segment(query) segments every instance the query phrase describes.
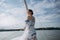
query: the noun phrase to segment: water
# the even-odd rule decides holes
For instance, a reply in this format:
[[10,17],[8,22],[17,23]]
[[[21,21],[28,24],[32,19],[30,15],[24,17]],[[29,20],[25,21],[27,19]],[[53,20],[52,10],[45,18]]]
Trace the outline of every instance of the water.
[[[36,31],[37,33],[37,39],[40,40],[60,40],[60,30],[40,30]],[[10,32],[0,32],[0,40],[10,40],[16,37],[18,37],[22,35],[23,33],[23,31],[18,31],[12,32],[14,31]]]

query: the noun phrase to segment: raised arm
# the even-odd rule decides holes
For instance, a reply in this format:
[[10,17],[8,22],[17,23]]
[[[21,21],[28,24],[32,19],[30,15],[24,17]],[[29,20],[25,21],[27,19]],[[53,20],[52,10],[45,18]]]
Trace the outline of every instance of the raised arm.
[[26,0],[24,0],[25,8],[26,6],[26,10],[28,13],[28,8]]

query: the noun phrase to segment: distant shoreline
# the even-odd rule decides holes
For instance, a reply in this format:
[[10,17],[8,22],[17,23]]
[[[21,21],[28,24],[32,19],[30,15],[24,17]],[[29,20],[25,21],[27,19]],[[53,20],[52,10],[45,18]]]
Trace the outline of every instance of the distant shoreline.
[[[56,27],[49,27],[45,28],[35,28],[35,30],[60,30],[60,28]],[[24,31],[24,29],[0,29],[0,32],[9,31]]]

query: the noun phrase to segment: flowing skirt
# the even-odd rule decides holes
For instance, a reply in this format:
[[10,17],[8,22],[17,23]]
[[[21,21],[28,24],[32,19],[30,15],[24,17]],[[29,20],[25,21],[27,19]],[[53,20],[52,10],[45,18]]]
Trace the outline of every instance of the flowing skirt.
[[[12,40],[33,40],[33,37],[36,36],[36,32],[35,32],[34,27],[32,31],[32,27],[31,30],[29,29],[29,25],[26,25],[26,27],[25,30],[22,36],[17,37],[12,39]],[[31,27],[31,26],[30,26]],[[33,27],[33,26],[32,26]]]
[[17,37],[12,39],[13,40],[28,40],[28,38],[31,39],[31,37],[29,31],[30,30],[25,30],[22,36]]

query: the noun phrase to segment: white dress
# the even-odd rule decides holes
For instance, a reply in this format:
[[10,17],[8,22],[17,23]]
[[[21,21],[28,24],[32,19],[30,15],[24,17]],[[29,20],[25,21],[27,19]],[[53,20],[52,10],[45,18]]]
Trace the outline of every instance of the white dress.
[[35,19],[34,16],[32,20],[28,20],[28,19],[25,21],[26,23],[25,29],[23,35],[19,37],[14,38],[11,40],[32,40],[35,35],[36,37],[36,32],[34,26],[35,22]]

